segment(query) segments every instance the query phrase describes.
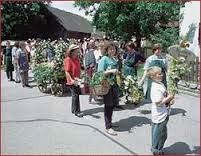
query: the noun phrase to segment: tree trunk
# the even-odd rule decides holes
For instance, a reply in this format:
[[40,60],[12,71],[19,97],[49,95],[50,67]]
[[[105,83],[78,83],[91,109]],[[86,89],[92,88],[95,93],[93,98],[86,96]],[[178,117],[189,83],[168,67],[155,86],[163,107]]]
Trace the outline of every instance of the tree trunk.
[[139,50],[141,47],[141,37],[138,33],[136,36],[136,45]]

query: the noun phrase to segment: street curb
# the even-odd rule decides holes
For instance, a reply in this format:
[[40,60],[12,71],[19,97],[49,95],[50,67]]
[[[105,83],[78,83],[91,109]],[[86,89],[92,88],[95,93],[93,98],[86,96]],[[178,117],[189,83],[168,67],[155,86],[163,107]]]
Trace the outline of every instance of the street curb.
[[193,89],[187,88],[186,87],[178,86],[179,90],[179,93],[187,94],[188,95],[196,97],[200,97],[200,91],[196,89],[197,90]]

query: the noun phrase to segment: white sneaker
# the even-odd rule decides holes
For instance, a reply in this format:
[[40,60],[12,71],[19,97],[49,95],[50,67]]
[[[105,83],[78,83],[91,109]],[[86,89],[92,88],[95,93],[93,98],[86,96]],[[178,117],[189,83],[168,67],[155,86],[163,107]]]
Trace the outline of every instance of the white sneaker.
[[95,103],[96,102],[93,97],[91,101],[93,103]]
[[106,129],[106,132],[111,135],[116,136],[117,134],[111,127],[110,129]]

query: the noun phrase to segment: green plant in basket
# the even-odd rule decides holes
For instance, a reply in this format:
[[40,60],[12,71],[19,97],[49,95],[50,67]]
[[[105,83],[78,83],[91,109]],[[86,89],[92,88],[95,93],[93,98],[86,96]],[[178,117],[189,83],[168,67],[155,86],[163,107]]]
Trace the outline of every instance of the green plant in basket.
[[90,82],[90,86],[93,87],[97,85],[100,85],[105,79],[106,81],[106,78],[103,71],[98,72],[94,73],[94,74]]
[[94,74],[90,82],[90,86],[92,87],[94,94],[98,96],[102,96],[107,94],[110,88],[110,85],[108,81],[105,76],[103,71],[98,72],[94,73]]

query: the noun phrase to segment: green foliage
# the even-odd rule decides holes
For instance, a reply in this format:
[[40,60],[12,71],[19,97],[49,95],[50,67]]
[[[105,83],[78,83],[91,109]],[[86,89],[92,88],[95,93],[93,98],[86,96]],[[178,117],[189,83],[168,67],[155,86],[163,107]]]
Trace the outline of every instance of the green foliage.
[[142,87],[138,86],[137,79],[136,77],[132,76],[131,77],[130,75],[126,77],[124,81],[124,93],[126,96],[127,103],[132,103],[136,104],[140,103],[143,99],[143,95],[144,96]]
[[102,81],[103,82],[106,78],[103,72],[101,71],[99,72],[94,73],[94,74],[90,82],[90,86],[93,87],[97,85],[100,85]]
[[[118,2],[99,2],[99,7],[93,12],[95,12],[94,16],[93,23],[99,30],[106,32],[106,35],[114,39],[120,39],[126,41],[131,40],[132,36],[136,36],[138,46],[140,46],[140,41],[142,37],[149,39],[153,35],[158,32],[158,28],[156,26],[157,23],[164,25],[171,21],[175,21],[179,20],[180,16],[180,7],[184,6],[184,2],[180,1],[174,2],[175,3],[169,2],[152,2],[146,1],[126,2],[120,1]],[[84,9],[89,12],[95,9],[89,6],[93,6],[97,3],[91,2],[92,3],[86,2],[75,2],[76,6]]]
[[34,2],[30,3],[26,2],[19,2],[15,1],[17,2],[3,2],[2,5],[2,23],[3,23],[1,31],[2,37],[2,39],[11,39],[17,37],[18,34],[16,32],[21,26],[25,27],[29,24],[33,22],[33,18],[40,15],[41,10],[44,6],[45,5],[41,2],[36,3]]
[[34,78],[36,81],[38,85],[43,84],[45,84],[50,81],[51,78],[53,73],[53,70],[50,64],[48,63],[40,63],[42,64],[37,64],[34,68],[33,70]]
[[68,44],[66,43],[62,40],[60,40],[58,45],[55,47],[54,48],[55,53],[54,62],[54,66],[53,71],[54,69],[53,79],[56,81],[58,81],[65,78],[65,73],[63,68],[64,64],[63,63],[65,58],[65,54],[68,47]]
[[44,55],[44,53],[43,53],[46,48],[51,49],[49,50],[53,50],[53,48],[50,42],[51,41],[42,40],[44,41],[42,41],[38,43],[38,47],[36,49],[34,58],[33,58],[35,63],[47,62],[47,60]]
[[177,59],[173,58],[171,58],[169,65],[168,72],[168,76],[167,74],[168,80],[168,92],[173,95],[177,94],[178,92],[178,88],[177,84],[182,78],[183,77],[189,73],[190,69],[187,64],[184,58]]
[[165,30],[160,28],[156,31],[156,33],[152,35],[151,35],[150,39],[153,44],[158,43],[160,43],[162,45],[164,53],[165,51],[166,53],[167,48],[172,45],[178,44],[179,40],[179,29],[177,28],[166,28]]
[[195,23],[191,23],[193,24],[189,25],[189,29],[187,33],[184,38],[185,41],[188,41],[192,43],[193,42],[193,38],[195,34],[196,28],[196,24]]

